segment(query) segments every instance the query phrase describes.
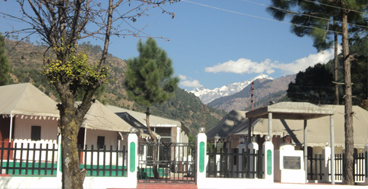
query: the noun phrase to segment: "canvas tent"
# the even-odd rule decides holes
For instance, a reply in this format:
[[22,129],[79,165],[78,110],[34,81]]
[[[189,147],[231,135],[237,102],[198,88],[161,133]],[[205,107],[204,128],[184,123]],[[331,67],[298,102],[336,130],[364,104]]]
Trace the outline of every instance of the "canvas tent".
[[[182,122],[157,116],[150,115],[149,119],[150,125],[151,127],[160,128],[176,128],[176,133],[175,135],[179,138],[175,141],[177,142],[188,142],[188,138],[187,135],[190,131],[188,127],[185,126]],[[147,127],[146,124],[146,114],[141,112],[134,111],[118,107],[109,105],[107,105],[107,108],[114,112],[122,118],[134,125]],[[171,132],[175,132],[174,130]],[[165,137],[163,136],[161,135],[161,137]]]
[[17,84],[2,86],[0,86],[0,115],[12,115],[10,116],[19,115],[37,116],[46,117],[44,116],[51,117],[59,117],[59,112],[57,109],[56,102],[49,97],[31,84],[29,83],[23,83],[21,84]]
[[[59,115],[59,111],[57,109],[56,102],[31,84],[29,83],[23,83],[21,84],[15,84],[3,86],[0,86],[0,116],[1,114],[0,123],[0,140],[7,140],[11,141],[14,137],[14,131],[18,134],[17,138],[24,138],[31,130],[31,125],[40,125],[44,124],[49,126],[46,129],[47,132],[43,132],[43,135],[49,139],[53,138],[51,137],[53,131],[56,138]],[[18,127],[14,128],[14,124],[23,125],[22,128]]]
[[[308,121],[307,133],[308,137],[308,146],[317,146],[322,147],[329,143],[330,139],[329,127],[330,121],[330,117],[319,117],[321,118],[312,119]],[[273,135],[284,136],[288,134],[292,137],[293,141],[297,144],[304,144],[303,133],[304,126],[302,120],[280,119],[274,119],[272,123],[272,131]],[[358,106],[353,106],[353,110],[354,114],[353,118],[354,134],[354,146],[357,148],[364,148],[368,138],[368,111]],[[345,142],[344,129],[344,105],[323,105],[320,107],[331,109],[335,111],[333,118],[334,126],[334,140],[335,146],[343,147]],[[264,118],[258,118],[253,120],[252,121],[252,133],[255,135],[259,135],[263,136],[268,134],[268,120]],[[243,122],[237,125],[230,131],[226,133],[227,136],[234,135],[248,135],[248,118]]]
[[237,133],[233,131],[239,128],[243,128],[247,126],[247,120],[245,116],[246,111],[242,111],[232,110],[220,121],[211,129],[208,131],[206,133],[208,139],[213,139],[216,135],[220,137],[220,138],[224,138],[228,137],[231,133]]

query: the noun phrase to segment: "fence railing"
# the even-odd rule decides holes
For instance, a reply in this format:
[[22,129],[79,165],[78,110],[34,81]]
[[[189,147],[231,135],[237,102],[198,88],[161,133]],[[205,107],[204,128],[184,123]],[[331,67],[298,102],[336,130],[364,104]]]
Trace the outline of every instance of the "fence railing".
[[214,148],[213,152],[207,152],[208,157],[207,172],[207,177],[211,177],[234,178],[263,178],[264,171],[263,170],[263,154],[259,151],[254,150],[250,152],[244,150],[240,151],[236,149],[230,152],[225,148],[219,148],[221,149]]
[[89,149],[86,144],[83,150],[79,147],[80,168],[85,169],[87,173],[86,176],[122,176],[126,177],[127,168],[126,165],[126,156],[127,152],[124,145],[121,150],[117,146],[114,150],[112,145],[107,149],[105,144],[102,149],[98,148],[96,150],[92,144]]
[[308,156],[308,169],[307,167],[308,173],[308,180],[322,180],[324,174],[322,170],[324,169],[324,159],[322,156],[322,154],[315,154],[313,158],[313,156]]
[[[31,143],[20,143],[0,142],[0,174],[6,174],[20,176],[56,176],[58,159],[58,144],[46,144],[30,142]],[[86,176],[126,176],[127,169],[126,164],[126,150],[124,145],[121,149],[115,148],[114,150],[112,145],[107,149],[105,145],[102,149],[98,148],[95,149],[93,145],[89,147],[86,145],[84,149],[79,148],[80,168],[86,170]]]
[[[315,156],[313,157],[308,157],[308,179],[311,180],[322,180],[324,175],[323,171],[321,170],[325,169],[324,164],[325,161],[321,154],[315,154]],[[354,173],[355,182],[363,182],[365,181],[365,177],[367,173],[366,157],[364,153],[354,153],[353,158],[354,156],[354,168],[353,175]],[[335,180],[338,181],[342,181],[344,176],[344,164],[345,154],[335,154],[334,159],[335,157],[335,162],[333,166],[335,167]],[[331,176],[331,173],[329,173],[329,176]]]
[[14,143],[8,143],[2,142],[0,145],[0,163],[1,167],[0,170],[0,174],[23,175],[33,175],[52,176],[56,176],[57,162],[57,153],[58,151],[56,143],[51,145],[47,144],[46,145],[33,143],[34,144]]
[[194,143],[172,143],[160,142],[156,143],[150,142],[139,142],[138,157],[138,182],[156,182],[179,183],[184,183],[195,182],[195,175],[196,171],[195,167],[196,147]]

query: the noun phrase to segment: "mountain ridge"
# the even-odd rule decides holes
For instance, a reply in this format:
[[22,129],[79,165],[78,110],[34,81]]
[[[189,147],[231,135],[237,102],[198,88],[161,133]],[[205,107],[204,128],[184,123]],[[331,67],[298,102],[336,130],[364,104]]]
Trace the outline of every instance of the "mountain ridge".
[[199,97],[204,104],[208,104],[214,100],[225,96],[229,96],[241,91],[242,90],[253,82],[258,79],[265,79],[272,80],[274,79],[265,74],[261,74],[251,79],[244,81],[231,83],[227,85],[213,89],[208,89],[203,86],[196,88],[191,91],[189,91],[195,95],[195,96]]

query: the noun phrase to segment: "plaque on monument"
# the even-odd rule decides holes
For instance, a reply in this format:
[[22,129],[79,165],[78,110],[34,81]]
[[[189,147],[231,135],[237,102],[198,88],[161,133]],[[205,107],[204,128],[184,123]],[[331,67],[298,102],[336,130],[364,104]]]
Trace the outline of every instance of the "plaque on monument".
[[284,169],[301,169],[301,160],[299,156],[283,156],[283,165]]

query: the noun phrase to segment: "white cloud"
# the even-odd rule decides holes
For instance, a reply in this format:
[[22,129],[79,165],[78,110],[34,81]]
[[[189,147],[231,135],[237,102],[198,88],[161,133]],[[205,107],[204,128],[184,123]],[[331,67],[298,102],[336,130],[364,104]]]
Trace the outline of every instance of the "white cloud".
[[179,74],[178,77],[182,80],[186,80],[188,78],[186,76],[182,75]]
[[284,63],[279,64],[275,64],[275,68],[280,69],[288,73],[298,73],[299,71],[303,71],[307,68],[316,64],[319,63],[325,64],[326,63],[330,60],[334,58],[334,54],[333,50],[326,50],[315,54],[310,54],[309,56],[296,60],[291,63],[282,64]]
[[261,63],[253,62],[251,60],[243,58],[241,58],[236,61],[231,60],[227,62],[210,67],[205,68],[205,71],[208,72],[217,73],[222,72],[235,73],[239,74],[246,73],[263,73],[265,72],[269,74],[274,72],[272,65],[271,60],[267,59]]
[[198,80],[187,78],[186,76],[182,75],[178,75],[178,77],[179,77],[181,81],[180,81],[179,85],[183,87],[192,87],[197,88],[195,87],[200,87],[202,86]]
[[[254,62],[248,59],[241,58],[236,61],[231,60],[224,63],[218,64],[214,66],[205,68],[205,71],[215,73],[223,72],[240,74],[247,73],[263,73],[272,74],[277,69],[285,72],[288,74],[292,74],[300,72],[298,71],[303,71],[310,66],[312,66],[318,63],[327,63],[331,59],[332,59],[334,54],[332,50],[326,50],[315,54],[311,54],[307,57],[301,58],[290,63],[280,63],[277,61],[272,62],[269,58],[262,62]],[[339,52],[341,52],[341,46],[339,46]]]

